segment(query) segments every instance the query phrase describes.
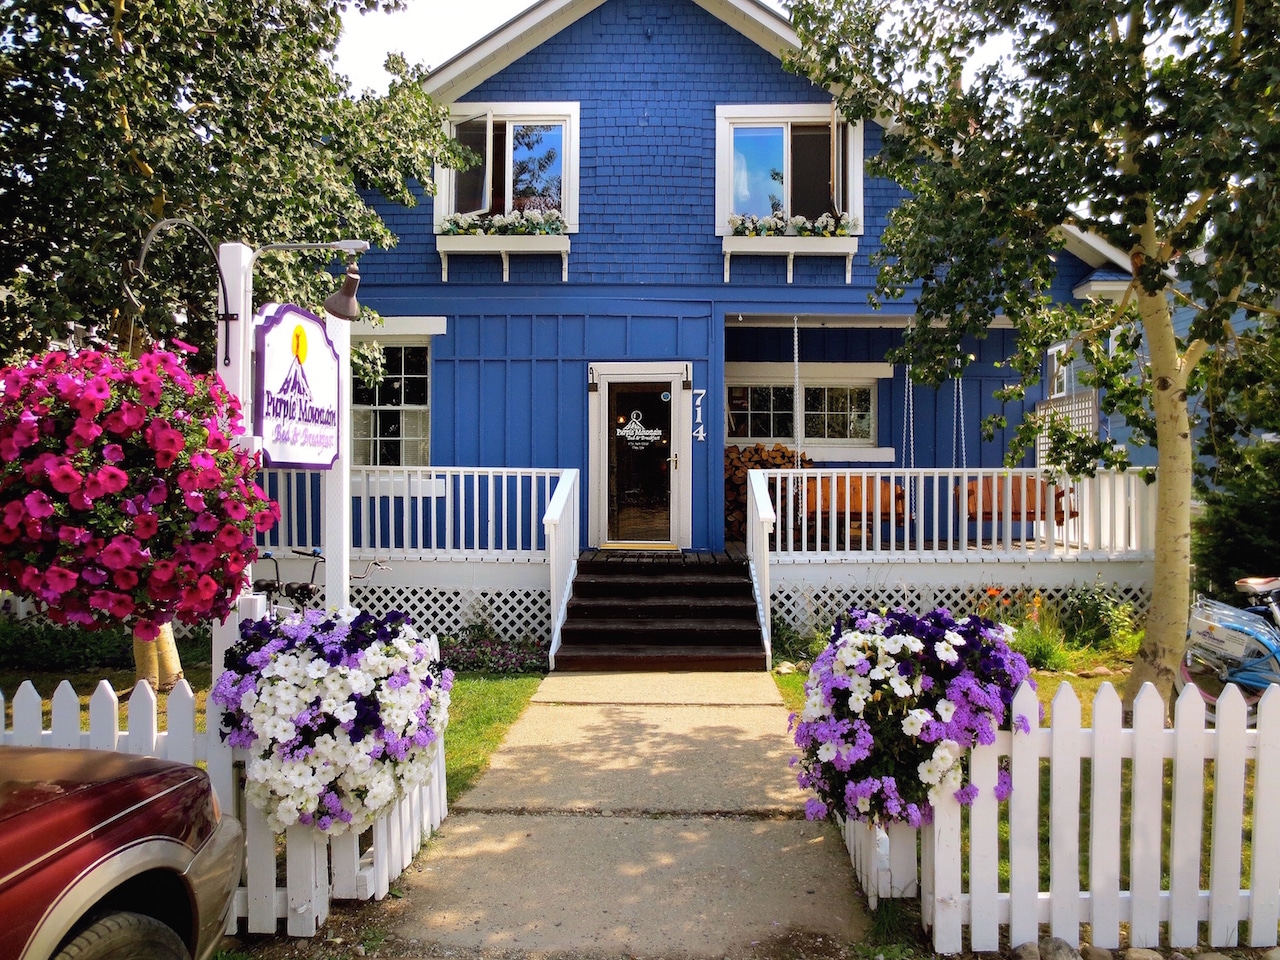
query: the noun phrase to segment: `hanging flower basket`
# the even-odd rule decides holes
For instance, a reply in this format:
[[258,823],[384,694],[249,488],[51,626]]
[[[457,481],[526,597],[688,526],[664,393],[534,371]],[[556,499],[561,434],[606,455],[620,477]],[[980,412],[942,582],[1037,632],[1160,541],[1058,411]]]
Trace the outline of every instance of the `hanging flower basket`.
[[[977,617],[954,618],[942,607],[919,617],[901,609],[879,614],[853,608],[834,624],[831,643],[815,661],[805,686],[807,701],[801,713],[792,715],[800,786],[817,794],[807,802],[807,817],[819,820],[835,813],[848,819],[881,824],[895,821],[917,826],[931,820],[934,803],[948,792],[962,803],[972,803],[978,789],[967,781],[967,751],[976,745],[994,743],[996,731],[1007,723],[1014,695],[1023,681],[1033,683],[1025,658],[1010,649],[1011,628]],[[1012,784],[1003,770],[994,793],[1005,800]],[[1013,730],[1029,730],[1027,717],[1013,717]]]
[[0,515],[0,588],[42,602],[51,621],[94,629],[132,620],[136,639],[152,641],[171,620],[194,623],[225,618],[244,583],[244,570],[257,556],[255,532],[269,529],[279,517],[278,508],[255,483],[259,459],[231,444],[243,432],[239,403],[216,376],[191,375],[179,354],[158,350],[137,358],[91,351],[75,354],[52,352],[0,371]]
[[248,750],[246,795],[276,832],[299,823],[332,835],[365,829],[409,788],[428,783],[447,722],[453,674],[431,657],[431,644],[413,629],[406,614],[393,612],[380,619],[348,608],[334,613],[308,611],[277,622],[269,618],[241,623],[241,639],[226,652],[225,669],[210,692],[210,700],[222,709],[223,736],[230,745]]

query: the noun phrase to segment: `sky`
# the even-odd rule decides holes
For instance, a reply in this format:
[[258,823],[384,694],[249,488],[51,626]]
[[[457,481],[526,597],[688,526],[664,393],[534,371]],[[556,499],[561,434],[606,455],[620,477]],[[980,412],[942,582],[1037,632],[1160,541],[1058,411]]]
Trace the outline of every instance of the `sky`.
[[[350,79],[353,91],[372,89],[380,93],[385,92],[388,80],[382,65],[388,52],[402,52],[408,61],[435,68],[533,5],[534,0],[409,0],[407,10],[394,14],[375,13],[366,15],[350,12],[344,17],[344,34],[337,49],[339,71]],[[765,0],[781,11],[781,0]]]

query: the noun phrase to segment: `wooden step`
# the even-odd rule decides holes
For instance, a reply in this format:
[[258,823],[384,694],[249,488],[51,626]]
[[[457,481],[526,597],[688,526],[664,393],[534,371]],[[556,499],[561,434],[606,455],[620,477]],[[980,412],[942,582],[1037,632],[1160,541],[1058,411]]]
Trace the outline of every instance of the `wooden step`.
[[649,645],[581,644],[562,646],[556,655],[555,670],[568,672],[715,671],[736,672],[765,670],[766,664],[762,646],[740,647],[689,645],[681,646]]
[[562,643],[570,642],[607,643],[614,645],[719,645],[755,642],[762,647],[762,640],[756,620],[693,619],[689,618],[629,620],[603,619],[566,619],[561,630]]
[[649,597],[623,596],[576,596],[568,602],[568,615],[570,619],[600,620],[604,619],[633,620],[714,619],[738,621],[745,620],[755,621],[757,613],[754,597],[749,594],[738,596],[689,597],[664,595]]
[[760,670],[767,666],[747,564],[721,555],[606,551],[588,551],[580,556],[556,658],[556,670]]

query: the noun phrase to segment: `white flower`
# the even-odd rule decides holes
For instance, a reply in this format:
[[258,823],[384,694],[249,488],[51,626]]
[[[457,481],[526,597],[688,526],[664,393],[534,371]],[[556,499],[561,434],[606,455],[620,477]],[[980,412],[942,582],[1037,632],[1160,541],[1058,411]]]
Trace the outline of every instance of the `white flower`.
[[949,769],[959,761],[963,752],[961,747],[956,741],[944,739],[936,744],[933,754],[933,760],[938,763],[940,769],[945,770]]
[[954,715],[957,705],[942,697],[936,704],[935,709],[939,719],[944,723],[949,723]]
[[834,760],[838,752],[836,744],[827,740],[819,746],[817,752],[818,759],[824,763]]
[[908,712],[902,721],[902,729],[905,734],[912,737],[917,737],[921,732],[925,723],[931,719],[930,711],[920,708],[915,708]]
[[965,639],[959,634],[954,631],[949,630],[944,633],[944,639],[954,647],[964,646],[966,643]]
[[941,777],[943,772],[934,758],[921,762],[918,766],[918,774],[921,781],[927,784],[937,784]]
[[960,658],[952,645],[944,640],[935,643],[934,648],[935,654],[940,661],[947,663],[955,663]]

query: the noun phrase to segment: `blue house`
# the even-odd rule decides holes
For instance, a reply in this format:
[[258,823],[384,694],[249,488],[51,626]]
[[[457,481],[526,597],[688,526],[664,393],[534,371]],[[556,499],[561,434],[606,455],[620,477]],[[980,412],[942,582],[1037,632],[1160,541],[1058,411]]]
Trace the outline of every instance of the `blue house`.
[[[913,317],[910,299],[876,311],[867,304],[875,273],[869,263],[902,188],[865,172],[885,132],[872,118],[838,116],[829,93],[782,68],[781,55],[798,42],[786,19],[756,0],[543,0],[431,73],[427,90],[450,111],[451,133],[480,158],[469,171],[438,170],[436,194],[413,207],[382,210],[400,244],[362,259],[361,299],[387,318],[384,328],[354,332],[383,343],[390,375],[380,388],[357,390],[353,405],[357,551],[404,557],[441,545],[427,528],[434,524],[482,538],[456,553],[542,551],[547,533],[536,524],[561,476],[573,470],[577,549],[719,552],[736,547],[737,534],[726,535],[726,448],[761,445],[803,452],[811,470],[770,472],[774,586],[795,575],[785,616],[824,616],[834,581],[886,584],[885,565],[931,563],[893,571],[902,591],[939,577],[938,555],[982,561],[945,600],[981,582],[1019,583],[1027,577],[990,573],[995,552],[1022,566],[1038,550],[1087,520],[1080,491],[1045,487],[1031,458],[1013,475],[1002,468],[1009,432],[983,443],[977,424],[999,407],[992,394],[1008,375],[997,364],[1013,350],[1011,325],[966,348],[977,358],[960,381],[937,390],[910,385],[908,371],[885,360]],[[1119,252],[1070,236],[1056,291],[1065,298],[1100,270],[1128,267]],[[469,505],[443,506],[463,489],[450,470],[503,478],[517,494],[485,493]],[[398,588],[481,589],[474,573],[402,573]],[[1118,556],[1115,544],[1078,540],[1071,556]],[[1028,406],[1002,408],[1013,431]],[[1141,594],[1142,573],[1129,571],[1126,590]],[[1122,552],[1142,565],[1145,547]],[[1095,576],[1076,565],[1071,582]]]

